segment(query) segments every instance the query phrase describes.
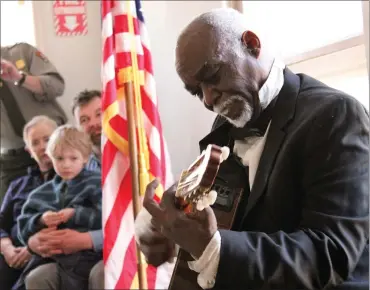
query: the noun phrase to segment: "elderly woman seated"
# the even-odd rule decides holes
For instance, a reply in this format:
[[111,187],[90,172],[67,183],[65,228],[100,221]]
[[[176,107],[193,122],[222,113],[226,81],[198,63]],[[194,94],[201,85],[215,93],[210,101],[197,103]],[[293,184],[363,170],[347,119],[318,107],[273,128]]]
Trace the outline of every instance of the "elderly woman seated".
[[45,116],[37,116],[27,123],[24,128],[23,137],[27,150],[38,164],[28,169],[28,174],[15,180],[10,184],[1,206],[0,214],[1,218],[0,227],[0,247],[1,251],[0,260],[0,281],[1,289],[7,290],[12,288],[13,285],[21,275],[27,263],[31,257],[31,254],[26,247],[22,245],[18,238],[17,225],[17,219],[21,212],[22,207],[31,191],[54,177],[54,172],[51,161],[45,152],[46,146],[49,138],[57,126],[56,122]]

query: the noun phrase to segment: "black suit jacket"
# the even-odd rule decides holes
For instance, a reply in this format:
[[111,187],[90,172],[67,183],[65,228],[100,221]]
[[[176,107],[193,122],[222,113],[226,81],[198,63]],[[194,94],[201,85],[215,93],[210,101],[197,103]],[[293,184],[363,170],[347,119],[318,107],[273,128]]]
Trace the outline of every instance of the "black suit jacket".
[[[357,100],[306,75],[297,75],[286,69],[284,86],[277,98],[270,128],[251,192],[249,192],[247,170],[232,156],[222,164],[219,173],[232,186],[246,188],[232,230],[220,230],[221,238],[221,249],[220,260],[214,289],[333,289],[340,290],[368,289],[369,267],[368,245],[369,229],[369,116],[365,109]],[[232,152],[233,141],[229,133],[231,125],[218,116],[215,122],[212,132],[200,142],[201,151],[208,144],[229,145]]]

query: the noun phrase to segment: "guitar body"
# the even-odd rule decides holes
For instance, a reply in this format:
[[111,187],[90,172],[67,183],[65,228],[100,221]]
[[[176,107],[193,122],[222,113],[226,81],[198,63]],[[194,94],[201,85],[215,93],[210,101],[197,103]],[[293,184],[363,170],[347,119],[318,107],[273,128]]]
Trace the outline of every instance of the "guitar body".
[[204,290],[197,284],[197,277],[198,273],[195,272],[190,269],[187,262],[193,260],[190,254],[180,248],[177,258],[174,270],[171,279],[170,284],[168,290]]
[[[190,269],[187,262],[194,260],[189,253],[181,249],[180,248],[177,258],[175,266],[171,280],[169,286],[169,290],[204,290],[198,285],[197,281],[198,273]],[[220,198],[227,198],[234,199],[231,210],[227,211],[223,208],[224,202],[216,199],[216,203],[212,207],[216,216],[218,224],[218,229],[231,229],[235,215],[236,211],[240,198],[243,193],[244,189],[236,189],[232,191],[228,188],[219,185],[215,185],[215,190],[223,190],[225,191],[225,195]],[[226,196],[228,194],[234,197]]]
[[[217,191],[217,197],[215,203],[211,207],[213,208],[217,221],[219,229],[231,229],[233,224],[239,202],[244,190],[243,186],[239,187],[231,188],[227,182],[222,180],[217,180],[216,175],[211,186],[211,189]],[[168,290],[204,290],[198,285],[197,281],[198,273],[192,270],[188,266],[188,261],[192,261],[194,260],[189,253],[181,249],[180,248],[177,259]],[[216,174],[218,173],[218,168],[215,173]]]

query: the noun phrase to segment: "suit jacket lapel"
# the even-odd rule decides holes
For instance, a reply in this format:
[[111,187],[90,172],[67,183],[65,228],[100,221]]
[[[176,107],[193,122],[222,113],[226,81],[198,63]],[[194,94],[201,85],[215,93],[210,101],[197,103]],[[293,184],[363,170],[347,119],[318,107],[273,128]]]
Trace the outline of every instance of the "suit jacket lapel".
[[285,133],[272,121],[267,137],[264,149],[263,149],[251,191],[248,201],[246,211],[244,216],[254,207],[258,200],[261,196],[266,186],[278,152],[285,137]]
[[[258,200],[262,195],[265,189],[277,156],[286,135],[285,129],[294,116],[296,101],[300,86],[300,81],[299,77],[288,69],[284,69],[284,84],[277,98],[269,130],[257,170],[252,189],[248,199],[247,207],[243,216],[243,220],[249,212],[256,204]],[[215,123],[212,131],[199,142],[201,152],[209,144],[216,144],[220,146],[228,146],[233,153],[234,140],[231,139],[229,132],[232,125],[222,118],[219,118]]]
[[247,207],[245,211],[243,220],[257,202],[262,195],[268,183],[269,177],[286,134],[285,130],[286,126],[293,117],[294,116],[296,100],[300,86],[300,80],[298,76],[292,73],[289,69],[285,69],[284,74],[284,84],[277,98],[272,118],[270,127],[262,153],[250,195],[248,199]]

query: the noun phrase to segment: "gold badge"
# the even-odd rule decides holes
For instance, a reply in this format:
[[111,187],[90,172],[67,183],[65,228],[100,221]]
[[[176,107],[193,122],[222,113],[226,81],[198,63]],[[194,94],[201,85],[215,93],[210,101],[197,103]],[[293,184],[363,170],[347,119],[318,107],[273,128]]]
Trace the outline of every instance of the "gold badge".
[[16,66],[18,70],[21,70],[25,68],[25,63],[23,59],[18,60],[16,62]]

